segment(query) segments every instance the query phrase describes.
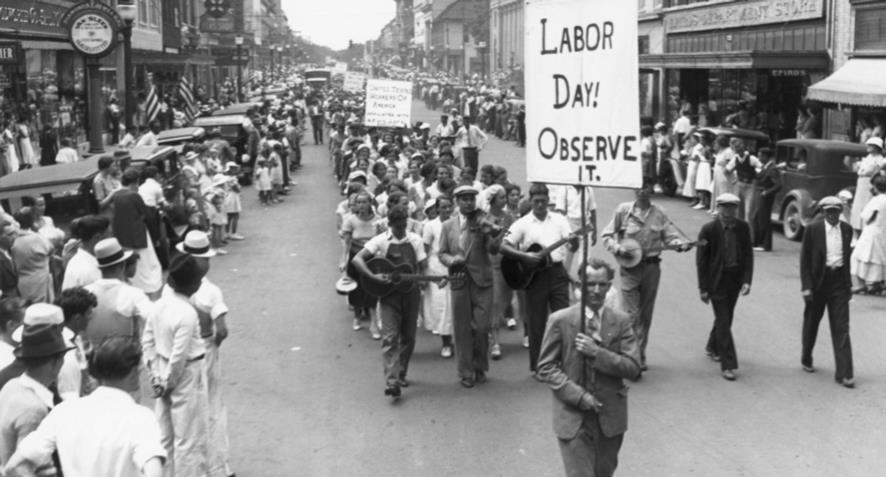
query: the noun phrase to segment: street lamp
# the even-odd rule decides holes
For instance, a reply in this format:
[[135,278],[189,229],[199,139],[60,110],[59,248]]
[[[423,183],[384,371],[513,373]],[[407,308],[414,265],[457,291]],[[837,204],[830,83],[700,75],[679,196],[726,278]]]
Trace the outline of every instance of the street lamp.
[[276,48],[278,53],[278,69],[282,69],[284,65],[282,51],[283,53],[283,46],[279,44]]
[[239,103],[243,101],[242,92],[242,46],[244,42],[244,37],[241,35],[236,35],[234,38],[236,49],[237,84],[237,92],[236,96]]
[[134,108],[133,84],[132,47],[132,38],[133,22],[137,16],[137,8],[133,0],[118,0],[116,11],[124,21],[125,26],[122,30],[124,41],[124,99],[124,120],[127,130],[133,126]]

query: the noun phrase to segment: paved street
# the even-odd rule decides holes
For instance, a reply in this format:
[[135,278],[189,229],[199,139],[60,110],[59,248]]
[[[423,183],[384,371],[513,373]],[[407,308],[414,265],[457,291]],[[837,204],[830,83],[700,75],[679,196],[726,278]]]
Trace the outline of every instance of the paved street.
[[[551,424],[551,392],[531,378],[519,331],[504,331],[504,360],[492,362],[488,383],[468,390],[459,386],[454,361],[439,358],[439,339],[421,330],[409,375],[412,384],[396,405],[384,396],[379,344],[366,331],[352,332],[346,302],[333,291],[341,248],[335,233],[334,207],[341,199],[334,186],[326,147],[305,145],[304,169],[295,177],[299,184],[283,204],[262,208],[252,189],[245,191],[241,227],[248,240],[231,245],[229,255],[214,259],[211,277],[224,291],[230,307],[231,338],[222,347],[234,469],[238,476],[561,476],[562,466]],[[739,301],[734,327],[740,367],[737,383],[721,379],[718,366],[704,356],[704,346],[714,314],[697,299],[693,254],[667,253],[648,351],[650,371],[630,387],[630,424],[622,451],[618,476],[875,476],[886,467],[886,436],[880,423],[886,407],[886,350],[878,339],[886,334],[886,298],[856,297],[852,303],[852,331],[857,389],[849,390],[834,384],[832,351],[826,321],[822,325],[815,356],[818,372],[809,376],[799,366],[802,301],[799,292],[798,245],[777,235],[772,254],[758,254],[752,295]],[[492,138],[479,161],[507,166],[511,179],[525,184],[524,150]],[[659,199],[673,220],[693,238],[708,217],[673,199]],[[629,190],[597,190],[600,226],[607,222],[616,203],[632,198]],[[414,119],[436,123],[438,115],[416,103]]]

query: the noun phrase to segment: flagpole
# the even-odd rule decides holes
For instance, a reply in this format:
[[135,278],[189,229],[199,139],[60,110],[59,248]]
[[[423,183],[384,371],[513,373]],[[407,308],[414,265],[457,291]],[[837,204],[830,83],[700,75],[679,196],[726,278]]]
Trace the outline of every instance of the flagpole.
[[[580,327],[581,333],[587,335],[587,328],[586,324],[587,320],[586,312],[587,276],[586,278],[588,255],[588,235],[584,234],[580,243],[582,247],[581,256],[582,254],[581,268],[579,272],[580,284],[580,307],[581,325]],[[581,209],[581,229],[583,232],[587,224],[586,197],[586,186],[581,185],[580,195]],[[586,357],[582,354],[582,366],[581,381],[580,385],[584,387],[586,383]]]

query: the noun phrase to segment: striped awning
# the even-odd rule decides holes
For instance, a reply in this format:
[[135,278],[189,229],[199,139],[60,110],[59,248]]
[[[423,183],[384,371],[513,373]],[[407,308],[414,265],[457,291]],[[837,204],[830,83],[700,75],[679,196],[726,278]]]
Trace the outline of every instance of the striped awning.
[[829,103],[859,106],[886,107],[886,62],[886,58],[852,58],[844,66],[823,80],[813,85],[808,88],[807,99]]

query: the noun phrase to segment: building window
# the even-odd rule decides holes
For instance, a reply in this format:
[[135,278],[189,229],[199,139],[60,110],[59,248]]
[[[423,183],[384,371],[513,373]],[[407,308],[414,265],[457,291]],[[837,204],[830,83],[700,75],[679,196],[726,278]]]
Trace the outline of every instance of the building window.
[[137,21],[139,25],[144,26],[148,26],[148,21],[149,17],[148,12],[148,4],[149,0],[138,0],[137,5],[138,3]]
[[150,13],[150,22],[149,22],[152,27],[156,27],[160,25],[160,0],[150,0],[150,6],[149,4]]
[[886,50],[886,6],[880,5],[868,7],[860,7],[855,10],[855,39],[854,49],[857,51],[881,51]]
[[649,35],[642,35],[638,37],[638,54],[649,54],[650,46],[650,42]]
[[705,3],[711,0],[664,0],[665,7],[667,8],[680,6],[684,6],[699,3]]

